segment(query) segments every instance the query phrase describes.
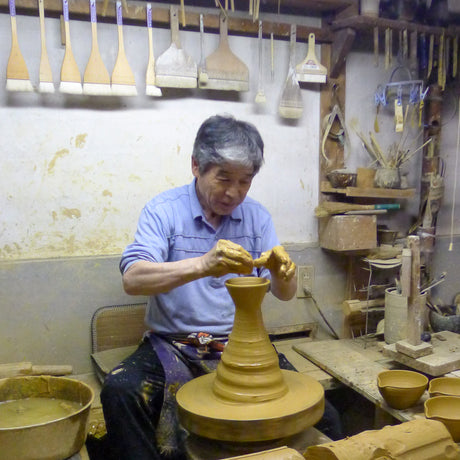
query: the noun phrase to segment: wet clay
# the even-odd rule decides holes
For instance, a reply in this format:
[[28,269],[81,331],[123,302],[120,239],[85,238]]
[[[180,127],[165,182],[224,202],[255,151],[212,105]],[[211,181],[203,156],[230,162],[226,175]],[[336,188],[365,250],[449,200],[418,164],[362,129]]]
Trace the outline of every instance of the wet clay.
[[[19,377],[0,379],[0,402],[5,410],[8,406],[8,401],[15,401],[12,409],[27,418],[22,426],[14,426],[14,420],[9,426],[3,427],[5,413],[0,413],[0,460],[60,460],[70,457],[81,449],[85,442],[88,426],[90,408],[94,398],[94,392],[87,384],[70,378],[47,376],[24,376]],[[26,415],[29,398],[31,402],[40,399],[40,412],[44,410],[53,412],[51,421],[41,422],[37,421],[38,413],[30,407],[30,414]],[[70,405],[75,406],[63,415],[60,411]],[[59,413],[54,412],[59,408]],[[56,403],[60,408],[55,407]]]
[[387,403],[393,408],[403,410],[415,405],[425,391],[428,385],[428,378],[424,375],[415,371],[403,370],[386,370],[378,374],[377,379],[377,385],[380,393]]
[[429,419],[437,420],[443,423],[450,433],[455,442],[460,442],[460,398],[453,396],[436,396],[425,401],[424,408],[425,416]]
[[62,399],[40,398],[28,398],[24,399],[0,402],[0,428],[8,428],[23,427],[45,423],[65,417],[81,409],[82,405],[76,402]]
[[329,443],[309,447],[304,455],[305,460],[366,460],[381,459],[404,460],[451,460],[460,458],[460,448],[453,441],[447,429],[442,423],[432,420],[419,419],[392,426],[387,426],[380,430],[365,431],[349,438]]
[[261,304],[269,285],[269,281],[263,278],[247,277],[240,277],[227,280],[226,285],[236,306],[234,325],[216,372],[196,378],[184,385],[177,393],[177,398],[180,421],[185,428],[195,434],[216,440],[245,442],[275,439],[293,435],[315,424],[322,417],[324,410],[324,391],[322,385],[314,379],[299,373],[280,369],[277,354],[270,341],[262,321]]

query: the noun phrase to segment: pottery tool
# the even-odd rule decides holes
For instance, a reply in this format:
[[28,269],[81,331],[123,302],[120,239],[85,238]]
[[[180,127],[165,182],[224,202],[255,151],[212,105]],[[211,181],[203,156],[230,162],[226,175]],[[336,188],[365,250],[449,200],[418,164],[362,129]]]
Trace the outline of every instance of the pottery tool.
[[72,50],[70,36],[68,0],[63,0],[63,12],[65,36],[65,53],[61,68],[59,92],[73,94],[82,94],[81,75],[74,57]]
[[400,209],[400,203],[381,204],[365,205],[345,203],[336,202],[328,201],[324,201],[318,205],[315,209],[315,217],[325,217],[330,215],[341,214],[353,211],[366,211],[395,210]]
[[179,36],[178,7],[174,5],[170,5],[171,42],[170,46],[156,61],[155,67],[156,75],[156,85],[162,87],[187,88],[197,88],[197,66],[191,57],[187,55],[181,47]]
[[147,20],[148,39],[149,45],[149,55],[146,74],[146,95],[158,97],[162,96],[162,92],[160,88],[156,86],[155,69],[155,64],[153,48],[152,18],[152,8],[150,3],[146,6]]
[[11,26],[11,48],[6,71],[6,89],[9,91],[33,91],[32,85],[29,79],[29,75],[27,67],[19,46],[17,35],[16,15],[15,4],[14,0],[9,0],[9,6]]
[[428,80],[431,74],[433,66],[434,46],[434,35],[430,35],[429,44],[428,63],[427,75],[426,79]]
[[444,86],[443,88],[444,82],[444,35],[443,33],[440,37],[439,41],[438,52],[438,59],[437,61],[438,67],[437,82],[443,91],[444,90]]
[[308,50],[306,58],[300,63],[296,67],[297,80],[300,82],[311,82],[324,83],[326,82],[327,70],[319,61],[316,56],[315,51],[315,34],[310,32],[308,42]]
[[262,29],[262,21],[259,21],[258,40],[259,65],[258,86],[258,90],[255,99],[255,103],[262,104],[266,102],[266,97],[264,92],[263,69],[263,52]]
[[83,77],[83,93],[89,95],[112,95],[110,76],[105,66],[99,51],[97,36],[97,25],[96,0],[90,0],[90,13],[92,36],[92,46],[90,56]]
[[40,29],[41,43],[41,54],[39,72],[39,92],[44,93],[55,93],[55,88],[53,82],[52,73],[47,52],[46,43],[45,27],[44,4],[44,0],[38,0],[39,8]]
[[137,95],[137,92],[134,75],[128,62],[124,47],[122,12],[122,5],[121,1],[117,1],[116,4],[117,26],[118,30],[118,52],[114,68],[111,76],[112,92],[114,95],[125,96],[133,96]]
[[452,70],[452,76],[454,79],[457,75],[458,65],[458,38],[456,35],[453,40],[453,51]]
[[249,91],[249,71],[247,66],[231,51],[228,40],[228,18],[224,13],[220,13],[220,39],[218,47],[211,55],[206,58],[206,68],[208,76],[208,81],[203,88],[217,90]]
[[200,87],[208,82],[208,75],[206,69],[206,65],[204,53],[204,31],[203,16],[204,15],[200,14],[200,63],[198,69],[198,82]]
[[297,79],[295,65],[295,55],[296,33],[296,25],[291,23],[290,38],[290,43],[289,64],[288,73],[278,108],[279,115],[284,118],[291,118],[295,119],[301,117],[303,112],[303,102],[300,87]]
[[373,28],[374,36],[374,64],[377,68],[379,65],[379,30],[377,26]]
[[390,30],[388,27],[385,31],[385,64],[384,66],[386,70],[389,68],[390,62]]
[[274,36],[273,31],[270,35],[270,43],[271,61],[271,80],[273,83],[274,79],[274,40]]

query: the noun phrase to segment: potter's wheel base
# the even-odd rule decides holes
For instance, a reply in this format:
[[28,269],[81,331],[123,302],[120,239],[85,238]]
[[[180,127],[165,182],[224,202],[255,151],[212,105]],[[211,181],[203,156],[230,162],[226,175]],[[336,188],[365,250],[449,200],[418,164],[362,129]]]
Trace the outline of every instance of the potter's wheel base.
[[293,371],[281,370],[289,390],[286,395],[270,401],[254,403],[238,403],[221,399],[214,394],[212,387],[215,377],[215,373],[205,375],[192,380],[184,385],[177,393],[177,399],[180,423],[190,432],[206,438],[224,441],[246,442],[265,441],[291,436],[312,426],[318,422],[324,413],[324,390],[321,384],[311,377]]

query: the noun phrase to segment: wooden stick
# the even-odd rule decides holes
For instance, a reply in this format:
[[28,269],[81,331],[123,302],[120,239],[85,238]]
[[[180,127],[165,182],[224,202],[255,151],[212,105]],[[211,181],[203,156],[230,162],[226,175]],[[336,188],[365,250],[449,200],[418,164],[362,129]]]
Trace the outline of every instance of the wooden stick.
[[411,234],[408,238],[408,245],[411,252],[411,261],[410,294],[408,299],[407,342],[414,346],[421,344],[421,334],[423,331],[423,326],[422,315],[423,311],[420,301],[420,238]]

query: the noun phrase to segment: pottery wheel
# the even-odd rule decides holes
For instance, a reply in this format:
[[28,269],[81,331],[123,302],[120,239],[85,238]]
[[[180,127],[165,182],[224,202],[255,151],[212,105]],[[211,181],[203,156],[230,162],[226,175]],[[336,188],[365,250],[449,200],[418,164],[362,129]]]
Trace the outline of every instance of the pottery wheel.
[[214,373],[205,375],[192,380],[182,387],[177,394],[179,416],[181,423],[188,431],[207,438],[226,441],[250,442],[276,439],[292,435],[312,426],[320,420],[324,411],[324,391],[322,385],[311,377],[292,371],[282,370],[283,377],[288,387],[288,392],[282,397],[268,401],[253,403],[237,403],[219,398],[213,391]]
[[291,436],[312,426],[321,418],[324,412],[324,391],[322,385],[314,379],[294,371],[280,370],[278,356],[270,341],[262,321],[261,304],[270,283],[268,279],[252,277],[238,277],[226,281],[226,286],[235,304],[235,316],[233,328],[217,368],[216,372],[193,379],[180,388],[176,396],[180,423],[190,432],[209,439],[238,442],[252,442],[273,440]]

